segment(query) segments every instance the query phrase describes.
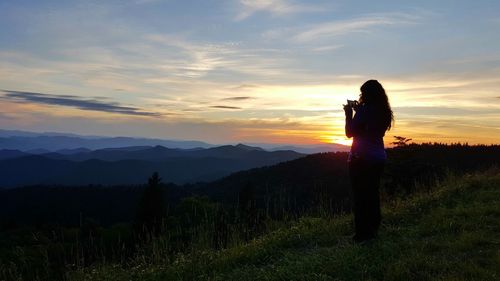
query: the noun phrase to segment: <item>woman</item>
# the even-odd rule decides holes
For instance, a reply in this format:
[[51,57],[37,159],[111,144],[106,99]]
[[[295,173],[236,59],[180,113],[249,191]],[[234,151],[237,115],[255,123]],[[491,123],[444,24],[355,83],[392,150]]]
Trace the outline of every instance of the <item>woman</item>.
[[[344,105],[346,117],[345,131],[348,138],[354,137],[348,161],[350,178],[352,187],[355,228],[355,234],[352,239],[356,242],[360,242],[376,238],[381,219],[379,192],[380,179],[387,156],[385,152],[383,140],[386,131],[390,129],[394,118],[387,96],[383,87],[377,80],[369,80],[360,87],[361,93],[358,103]],[[353,109],[356,112],[353,118]]]

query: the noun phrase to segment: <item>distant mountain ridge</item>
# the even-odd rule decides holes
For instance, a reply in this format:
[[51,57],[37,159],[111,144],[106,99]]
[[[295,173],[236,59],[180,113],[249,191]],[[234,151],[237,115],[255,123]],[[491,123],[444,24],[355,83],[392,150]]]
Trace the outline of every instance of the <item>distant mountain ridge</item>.
[[270,151],[281,150],[292,150],[300,153],[309,154],[313,154],[327,152],[346,152],[350,150],[350,147],[344,145],[332,143],[332,144],[313,145],[297,146],[292,145],[282,146],[273,147]]
[[[118,137],[92,136],[85,136],[68,133],[64,133],[46,132],[42,133],[13,130],[6,130],[0,129],[0,149],[18,150],[35,154],[41,154],[49,152],[57,152],[63,154],[75,154],[70,150],[83,149],[93,150],[142,146],[162,146],[170,148],[191,149],[196,149],[216,147],[221,145],[212,144],[201,141],[191,140],[168,140],[152,138]],[[285,150],[292,150],[300,153],[311,154],[323,152],[340,151],[348,151],[349,147],[344,145],[336,144],[300,145],[289,144],[250,143],[246,144],[240,144],[241,148],[272,151]]]
[[19,136],[26,137],[47,136],[66,136],[70,137],[91,138],[99,138],[99,136],[91,136],[74,134],[70,133],[50,132],[34,132],[18,130],[12,130],[0,129],[0,137],[6,137]]
[[17,150],[3,149],[4,150],[0,150],[0,160],[16,158],[27,156],[31,155],[32,154],[28,153]]
[[160,146],[142,146],[119,148],[111,148],[88,151],[84,149],[69,150],[38,154],[30,154],[17,150],[0,150],[0,187],[15,187],[24,185],[45,184],[55,184],[76,185],[99,184],[111,185],[124,184],[140,184],[155,171],[160,172],[165,182],[172,182],[178,184],[192,183],[200,181],[211,181],[238,171],[275,164],[299,158],[306,155],[291,151],[266,151],[260,148],[240,144],[235,146],[229,145],[210,148],[185,149],[171,148]]
[[113,148],[108,148],[93,150],[83,148],[59,150],[55,152],[48,152],[45,150],[36,150],[31,153],[18,150],[0,150],[0,159],[9,159],[32,155],[37,155],[52,159],[61,160],[77,161],[96,160],[109,161],[132,160],[159,161],[174,157],[178,158],[182,157],[187,158],[204,158],[208,157],[234,159],[239,158],[255,159],[256,160],[260,157],[264,158],[268,155],[273,155],[278,158],[285,155],[296,154],[301,154],[290,150],[271,151],[267,151],[261,148],[239,144],[237,145],[227,145],[209,148],[195,148],[189,149],[169,148],[162,146],[140,146]]
[[63,149],[75,149],[79,148],[96,149],[136,146],[149,146],[160,145],[175,148],[187,148],[202,147],[204,148],[213,147],[213,145],[198,141],[181,141],[154,139],[135,138],[125,137],[97,138],[86,138],[66,136],[37,136],[33,137],[19,136],[11,136],[7,137],[0,137],[0,148],[5,149],[15,149],[23,151],[35,149],[44,149],[52,151],[55,151]]

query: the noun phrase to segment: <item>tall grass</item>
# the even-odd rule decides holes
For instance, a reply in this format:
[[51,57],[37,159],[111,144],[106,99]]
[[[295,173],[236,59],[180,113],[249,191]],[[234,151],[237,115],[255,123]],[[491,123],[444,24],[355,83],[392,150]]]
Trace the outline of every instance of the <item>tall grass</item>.
[[[336,216],[305,216],[297,219],[280,221],[270,220],[265,222],[266,228],[264,232],[247,242],[237,235],[225,249],[212,249],[204,236],[210,233],[209,229],[199,229],[194,237],[201,237],[199,244],[190,251],[170,255],[168,260],[148,261],[137,259],[128,267],[106,264],[101,264],[71,273],[70,280],[498,280],[500,272],[500,172],[497,168],[483,173],[472,175],[449,175],[434,186],[402,198],[392,198],[384,203],[384,220],[380,239],[370,244],[357,245],[350,242],[351,219],[349,215]],[[235,225],[231,232],[238,234],[242,230]],[[151,255],[149,251],[142,255]]]

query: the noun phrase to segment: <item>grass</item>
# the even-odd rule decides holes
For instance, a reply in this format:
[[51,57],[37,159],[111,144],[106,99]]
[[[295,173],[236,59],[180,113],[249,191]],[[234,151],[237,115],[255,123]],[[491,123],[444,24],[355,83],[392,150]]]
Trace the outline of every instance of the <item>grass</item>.
[[219,251],[209,250],[176,256],[170,263],[148,264],[137,262],[126,268],[119,265],[99,265],[71,273],[69,280],[286,280],[474,280],[500,280],[500,171],[496,169],[481,174],[452,177],[423,193],[414,194],[411,198],[401,199],[386,202],[383,212],[383,223],[379,239],[367,244],[360,245],[350,242],[352,217],[347,215],[334,218],[323,218],[305,217],[295,222],[247,243]]

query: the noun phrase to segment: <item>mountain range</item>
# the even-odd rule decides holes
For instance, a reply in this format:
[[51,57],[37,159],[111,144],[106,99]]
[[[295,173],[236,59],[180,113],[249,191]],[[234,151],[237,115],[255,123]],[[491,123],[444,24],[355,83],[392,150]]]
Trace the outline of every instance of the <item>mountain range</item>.
[[[76,149],[82,149],[93,150],[109,148],[117,148],[141,146],[162,146],[170,148],[190,149],[199,148],[209,148],[223,145],[221,144],[212,144],[200,141],[190,140],[168,140],[152,138],[116,137],[94,136],[85,136],[67,133],[42,132],[44,133],[10,130],[4,130],[0,129],[0,149],[18,150],[35,154],[54,152],[62,153],[61,150],[66,150],[71,153]],[[291,150],[301,153],[306,154],[335,151],[348,151],[350,147],[338,144],[325,144],[308,145],[286,144],[252,143],[246,145],[260,147],[268,151]]]
[[41,149],[52,151],[64,149],[72,149],[85,148],[93,150],[95,149],[112,148],[134,146],[151,146],[160,145],[175,148],[189,148],[200,147],[204,148],[213,147],[214,145],[199,141],[177,140],[169,140],[142,138],[122,137],[93,137],[73,135],[42,133],[38,134],[19,131],[18,135],[12,135],[18,131],[0,130],[0,149],[14,149],[24,151],[28,150]]
[[101,185],[142,184],[155,171],[161,174],[165,182],[181,184],[212,181],[239,171],[271,165],[300,158],[308,154],[327,151],[345,151],[347,147],[336,144],[327,144],[316,146],[259,144],[259,146],[242,144],[232,145],[215,145],[200,141],[180,140],[170,140],[124,137],[83,136],[74,134],[56,133],[41,133],[11,130],[0,130],[0,188],[9,188],[30,185],[45,184],[78,185],[103,184]]
[[160,146],[154,146],[113,148],[94,150],[79,149],[37,154],[32,154],[18,150],[0,150],[0,187],[15,187],[24,185],[47,184],[81,185],[94,184],[114,185],[123,184],[142,184],[155,170],[161,174],[165,182],[170,182],[178,184],[192,183],[200,181],[210,181],[230,174],[237,171],[270,165],[303,157],[303,154],[292,151],[266,151],[260,148],[238,144],[207,148],[183,149],[173,149]]

